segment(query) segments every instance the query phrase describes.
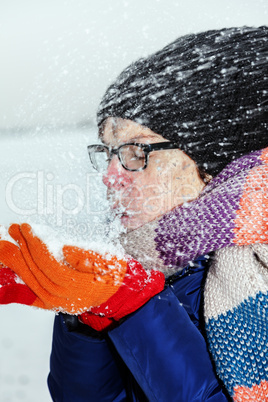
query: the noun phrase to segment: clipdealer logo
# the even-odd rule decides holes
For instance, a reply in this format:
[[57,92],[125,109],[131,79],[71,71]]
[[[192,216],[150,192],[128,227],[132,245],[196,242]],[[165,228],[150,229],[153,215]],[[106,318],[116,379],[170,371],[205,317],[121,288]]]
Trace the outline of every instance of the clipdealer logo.
[[[42,171],[35,172],[20,172],[11,177],[7,183],[5,193],[6,203],[10,210],[18,215],[26,216],[41,215],[56,215],[57,225],[60,226],[63,222],[64,216],[75,216],[84,211],[89,215],[99,215],[107,213],[109,209],[105,202],[96,202],[96,193],[93,188],[97,186],[96,181],[101,179],[101,173],[87,173],[85,176],[85,188],[75,183],[60,184],[54,182],[55,176],[51,173],[46,173]],[[22,188],[29,188],[34,189],[34,196],[30,196],[31,205],[23,206],[18,196],[15,197],[15,192]],[[71,200],[71,203],[66,201],[66,199]]]

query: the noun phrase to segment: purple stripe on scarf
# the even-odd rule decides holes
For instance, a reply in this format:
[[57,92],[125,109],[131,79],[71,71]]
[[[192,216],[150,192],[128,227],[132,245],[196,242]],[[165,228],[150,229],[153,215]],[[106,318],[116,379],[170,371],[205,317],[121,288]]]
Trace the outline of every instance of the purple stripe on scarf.
[[217,176],[208,184],[201,194],[198,199],[177,207],[169,213],[165,215],[159,220],[159,224],[156,230],[157,235],[155,239],[156,247],[160,257],[166,266],[172,266],[176,265],[182,267],[199,256],[232,244],[234,237],[234,231],[236,214],[243,191],[244,185],[250,170],[254,167],[263,164],[260,158],[261,150],[239,158],[230,164]]

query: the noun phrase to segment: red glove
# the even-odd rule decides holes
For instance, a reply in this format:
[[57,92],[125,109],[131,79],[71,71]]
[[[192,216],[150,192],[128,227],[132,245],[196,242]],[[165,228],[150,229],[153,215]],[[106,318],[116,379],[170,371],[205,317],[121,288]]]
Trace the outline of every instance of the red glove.
[[[16,303],[28,305],[32,305],[36,297],[35,295],[29,288],[11,269],[0,263],[0,304],[5,304]],[[6,232],[6,230],[1,225],[1,232]],[[7,233],[4,234],[7,235]],[[1,240],[1,234],[0,237]]]
[[[127,263],[125,259],[119,259],[113,256],[108,258],[91,251],[71,246],[63,246],[63,254],[67,256],[58,261],[50,252],[44,242],[33,233],[29,224],[18,225],[14,224],[9,227],[9,235],[16,241],[17,245],[5,240],[0,240],[0,265],[9,268],[19,276],[14,275],[12,282],[14,285],[15,279],[21,278],[28,287],[27,295],[32,295],[32,302],[25,300],[26,286],[19,298],[21,303],[28,304],[45,309],[60,311],[71,314],[80,314],[94,306],[98,306],[119,290],[127,269]],[[5,291],[2,296],[2,303],[8,303],[8,296]],[[76,266],[71,268],[68,258],[76,259]],[[12,288],[10,286],[10,296],[14,303],[18,296],[11,296]],[[20,293],[20,289],[16,286],[16,292]],[[13,275],[9,272],[9,278]]]
[[17,303],[27,305],[32,305],[36,298],[36,296],[28,287],[28,286],[23,283],[15,273],[8,268],[2,266],[2,269],[0,266],[0,304],[4,304]]
[[[4,285],[0,290],[0,304],[16,302],[52,310],[66,312],[70,314],[81,314],[80,320],[97,330],[101,330],[110,326],[123,317],[133,312],[143,305],[152,297],[163,290],[165,280],[163,274],[157,271],[145,271],[138,261],[122,259],[112,256],[103,256],[90,250],[86,250],[73,246],[63,246],[63,253],[64,258],[58,262],[53,256],[42,241],[32,233],[31,227],[26,224],[10,226],[9,233],[18,245],[4,240],[0,240],[0,263],[5,268],[0,268],[0,284]],[[12,271],[22,278],[25,284],[18,283],[19,279]],[[7,267],[12,268],[11,272]]]
[[119,320],[138,309],[154,296],[163,290],[165,281],[163,273],[154,270],[150,271],[145,271],[140,263],[133,259],[128,260],[128,269],[123,283],[118,291],[104,303],[102,303],[99,307],[95,307],[79,316],[79,319],[84,323],[99,331],[113,327]]

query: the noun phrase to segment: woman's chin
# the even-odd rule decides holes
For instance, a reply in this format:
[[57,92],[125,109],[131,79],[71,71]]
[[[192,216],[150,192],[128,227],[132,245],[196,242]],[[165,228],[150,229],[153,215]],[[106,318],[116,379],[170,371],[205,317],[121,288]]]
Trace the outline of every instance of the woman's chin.
[[126,228],[127,231],[131,231],[136,229],[142,226],[145,222],[135,216],[125,215],[123,214],[120,218],[121,223],[124,228]]
[[146,214],[139,216],[141,215],[131,215],[123,214],[120,218],[121,223],[124,228],[129,232],[139,228],[148,223],[152,221],[158,217],[159,216],[145,215]]

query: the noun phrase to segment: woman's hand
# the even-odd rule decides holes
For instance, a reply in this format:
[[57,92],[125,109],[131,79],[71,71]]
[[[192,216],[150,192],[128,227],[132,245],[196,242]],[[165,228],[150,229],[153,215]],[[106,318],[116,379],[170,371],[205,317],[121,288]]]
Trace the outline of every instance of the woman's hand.
[[[145,271],[139,263],[132,259],[119,259],[114,256],[103,256],[95,252],[72,246],[63,246],[63,258],[59,261],[50,253],[46,245],[38,237],[33,234],[32,229],[28,224],[13,224],[9,229],[9,235],[19,244],[16,245],[6,240],[0,240],[0,262],[3,266],[0,273],[8,267],[24,281],[24,291],[28,291],[28,298],[26,304],[46,309],[73,314],[81,314],[81,320],[97,330],[101,330],[136,310],[164,288],[164,275],[157,271]],[[8,303],[3,296],[1,302],[1,290],[0,299],[1,304]],[[21,301],[13,300],[8,302],[24,302],[21,294]],[[9,274],[14,274],[9,270]]]
[[[114,294],[119,289],[124,278],[127,268],[127,264],[126,260],[120,260],[115,257],[109,258],[105,258],[92,251],[87,251],[76,247],[66,246],[63,249],[64,259],[58,261],[49,251],[47,247],[38,237],[33,234],[31,227],[27,224],[13,224],[9,229],[9,234],[18,244],[18,246],[6,240],[0,240],[0,262],[3,266],[8,267],[20,277],[36,297],[32,305],[45,309],[60,311],[72,314],[79,314],[90,309],[93,306],[98,306]],[[72,267],[68,262],[69,258],[72,262],[75,257],[76,266]]]

